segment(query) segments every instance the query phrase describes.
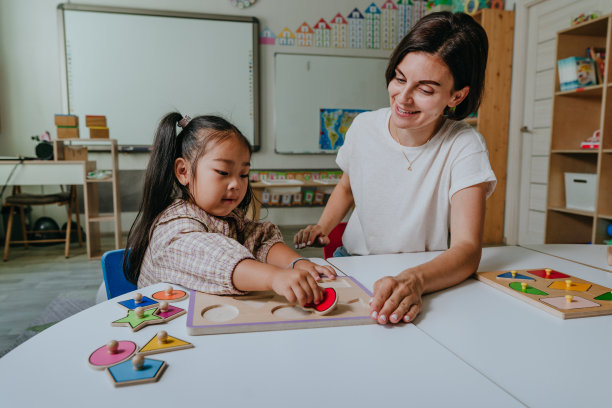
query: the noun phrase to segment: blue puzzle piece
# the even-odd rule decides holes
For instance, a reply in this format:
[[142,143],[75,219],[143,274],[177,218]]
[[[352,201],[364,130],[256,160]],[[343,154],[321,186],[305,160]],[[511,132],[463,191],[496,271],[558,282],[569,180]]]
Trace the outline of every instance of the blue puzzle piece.
[[525,275],[519,274],[517,272],[516,276],[513,277],[511,272],[508,272],[498,275],[498,278],[515,279],[520,280],[524,280],[535,281],[535,279]]
[[143,368],[139,370],[134,369],[131,359],[108,368],[108,371],[115,383],[118,385],[135,381],[151,380],[161,375],[161,371],[165,368],[165,361],[159,360],[145,358]]
[[131,299],[123,301],[117,302],[121,305],[131,310],[135,309],[137,307],[142,307],[146,309],[147,308],[157,304],[158,302],[152,299],[145,296],[143,296],[141,302],[137,303],[136,303],[134,299]]

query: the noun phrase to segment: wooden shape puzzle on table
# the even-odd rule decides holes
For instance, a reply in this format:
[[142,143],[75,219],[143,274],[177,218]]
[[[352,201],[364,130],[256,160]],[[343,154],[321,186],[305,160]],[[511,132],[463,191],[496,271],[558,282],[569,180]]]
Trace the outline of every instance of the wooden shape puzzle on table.
[[321,315],[312,310],[302,308],[298,305],[291,304],[283,297],[273,292],[255,292],[242,296],[220,296],[191,291],[187,321],[188,334],[199,335],[310,328],[371,324],[375,323],[369,316],[369,300],[372,294],[356,280],[350,277],[339,277],[334,280],[323,279],[318,285],[325,288],[333,288],[337,294],[337,305],[329,314]]
[[166,311],[159,307],[155,310],[154,315],[160,317],[166,321],[172,320],[186,313],[186,310],[172,305],[168,305]]
[[188,342],[169,335],[162,331],[154,336],[139,352],[139,354],[147,355],[181,350],[195,347],[190,343]]
[[136,368],[132,360],[128,360],[110,367],[106,369],[115,387],[155,382],[159,380],[167,366],[166,362],[154,359],[144,358],[140,368]]
[[88,362],[91,367],[95,369],[104,369],[129,359],[138,351],[138,347],[133,341],[113,341],[105,345],[100,347],[89,355]]
[[612,315],[612,289],[548,268],[534,269],[507,271],[478,272],[475,277],[481,281],[535,306],[558,317],[565,319],[605,315]]

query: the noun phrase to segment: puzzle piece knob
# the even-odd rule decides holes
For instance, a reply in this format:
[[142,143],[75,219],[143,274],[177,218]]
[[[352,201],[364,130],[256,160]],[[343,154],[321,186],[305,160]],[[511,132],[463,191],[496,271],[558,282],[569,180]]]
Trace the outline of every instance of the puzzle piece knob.
[[511,272],[512,278],[516,278],[517,272],[516,270],[512,270]]
[[111,340],[107,345],[107,350],[109,354],[113,354],[117,353],[118,347],[118,342],[115,340]]
[[567,289],[569,289],[571,287],[572,283],[572,281],[570,280],[565,280],[566,288]]
[[167,301],[162,301],[160,302],[159,303],[159,310],[162,312],[167,312],[169,306]]
[[168,296],[171,296],[173,293],[173,288],[172,286],[168,286],[165,291]]
[[134,368],[134,370],[142,370],[144,366],[144,356],[140,354],[136,354],[132,359],[132,363]]
[[136,293],[134,296],[134,302],[137,303],[137,304],[142,302],[142,297],[143,297],[141,293]]
[[545,268],[545,273],[546,277],[549,277],[552,271],[550,268]]
[[525,292],[527,288],[527,283],[525,282],[521,282],[521,287],[523,292]]
[[168,336],[167,332],[163,330],[159,332],[158,331],[157,337],[158,341],[160,344],[164,344],[167,342]]
[[565,295],[566,303],[571,303],[573,299],[573,296],[571,295]]
[[144,309],[142,307],[138,307],[134,309],[134,313],[135,313],[137,317],[141,318],[144,317]]

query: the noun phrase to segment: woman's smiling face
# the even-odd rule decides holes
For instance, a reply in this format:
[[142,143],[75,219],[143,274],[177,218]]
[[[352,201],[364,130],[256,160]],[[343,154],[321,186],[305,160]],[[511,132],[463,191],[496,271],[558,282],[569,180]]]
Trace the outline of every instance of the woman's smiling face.
[[458,91],[454,91],[454,84],[453,77],[447,65],[437,56],[423,52],[413,52],[407,54],[396,67],[394,77],[389,83],[388,88],[391,110],[391,119],[389,124],[392,134],[404,131],[434,131],[439,119],[447,106],[452,107],[458,105],[467,95],[467,87]]

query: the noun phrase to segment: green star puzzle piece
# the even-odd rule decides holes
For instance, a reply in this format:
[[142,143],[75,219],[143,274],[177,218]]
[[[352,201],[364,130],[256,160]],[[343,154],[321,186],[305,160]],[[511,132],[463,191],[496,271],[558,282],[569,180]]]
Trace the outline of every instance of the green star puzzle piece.
[[128,313],[126,317],[116,320],[111,323],[112,326],[130,326],[133,331],[138,331],[143,327],[150,324],[154,324],[163,323],[164,319],[154,314],[156,310],[157,312],[157,308],[145,309],[144,312],[143,317],[138,317],[134,310],[128,310]]

